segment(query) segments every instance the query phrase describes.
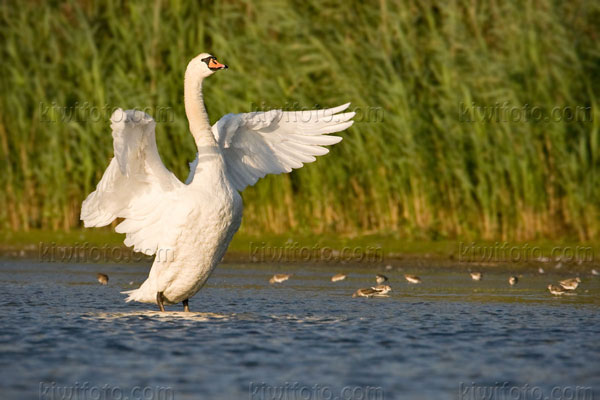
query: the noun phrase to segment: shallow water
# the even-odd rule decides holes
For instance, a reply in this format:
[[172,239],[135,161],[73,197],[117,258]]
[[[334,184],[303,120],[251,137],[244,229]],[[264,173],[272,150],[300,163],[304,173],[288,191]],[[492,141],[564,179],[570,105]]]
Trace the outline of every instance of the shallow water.
[[[2,312],[0,330],[0,379],[3,399],[115,398],[234,399],[325,399],[409,398],[413,399],[492,398],[600,398],[600,277],[581,274],[583,281],[575,296],[553,297],[545,288],[547,284],[573,275],[556,271],[543,275],[524,271],[517,287],[507,285],[508,272],[488,271],[481,282],[471,281],[464,266],[453,268],[409,268],[386,272],[393,290],[387,299],[351,299],[354,290],[374,284],[374,275],[380,269],[364,267],[300,265],[226,264],[219,267],[206,285],[190,302],[191,314],[182,313],[180,305],[167,307],[168,313],[158,313],[154,305],[126,303],[120,291],[137,287],[147,274],[148,265],[70,264],[0,260],[0,271]],[[295,275],[284,284],[270,285],[267,280],[274,273],[291,273]],[[401,276],[407,272],[420,274],[422,285],[408,285]],[[110,280],[107,287],[97,284],[96,272],[108,273]],[[328,279],[337,272],[349,273],[346,281],[331,283]]]

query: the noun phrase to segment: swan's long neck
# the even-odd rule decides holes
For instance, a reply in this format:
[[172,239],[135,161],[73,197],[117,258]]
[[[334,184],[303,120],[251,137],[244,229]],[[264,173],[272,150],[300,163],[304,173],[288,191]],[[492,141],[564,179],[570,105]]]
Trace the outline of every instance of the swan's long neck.
[[190,76],[193,74],[186,72],[184,83],[184,97],[185,109],[189,124],[189,127],[198,148],[200,154],[204,153],[208,150],[209,152],[213,148],[218,149],[218,146],[212,133],[210,123],[203,99],[202,89],[203,77]]
[[184,85],[184,97],[185,109],[189,124],[190,130],[194,138],[198,152],[192,181],[189,183],[190,187],[207,187],[220,188],[222,183],[227,182],[224,161],[220,149],[211,131],[210,123],[203,100],[202,87],[203,77],[195,77],[195,74],[186,71]]

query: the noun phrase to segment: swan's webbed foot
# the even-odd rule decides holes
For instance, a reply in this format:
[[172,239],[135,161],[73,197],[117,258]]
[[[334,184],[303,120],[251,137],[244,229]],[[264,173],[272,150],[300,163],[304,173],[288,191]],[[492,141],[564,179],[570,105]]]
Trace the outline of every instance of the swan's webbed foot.
[[157,292],[157,303],[159,307],[161,312],[164,312],[165,310],[163,303],[163,292]]
[[189,306],[189,302],[188,299],[184,299],[182,303],[184,308],[184,312],[190,312]]

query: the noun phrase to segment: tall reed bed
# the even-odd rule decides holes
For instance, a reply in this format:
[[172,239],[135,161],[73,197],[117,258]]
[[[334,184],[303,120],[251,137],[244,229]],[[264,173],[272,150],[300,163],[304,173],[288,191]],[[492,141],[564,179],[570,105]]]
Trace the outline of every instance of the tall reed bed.
[[157,141],[164,163],[183,180],[195,151],[184,114],[182,80],[187,61],[201,51],[209,51],[231,67],[209,79],[204,92],[212,122],[226,113],[272,108],[303,109],[332,106],[351,101],[358,112],[357,122],[328,156],[289,175],[268,177],[244,192],[246,207],[243,228],[247,233],[295,231],[299,232],[357,234],[380,232],[407,238],[478,237],[489,239],[527,239],[541,237],[594,238],[599,232],[600,183],[598,178],[600,142],[598,102],[600,67],[600,3],[589,1],[516,0],[477,2],[469,0],[434,1],[408,0],[390,2],[265,0],[261,1],[110,1],[28,2],[0,2],[0,188],[0,227],[19,231],[34,228],[70,229],[77,226],[80,203],[94,187],[113,153],[108,118],[115,107],[145,109],[157,119]]

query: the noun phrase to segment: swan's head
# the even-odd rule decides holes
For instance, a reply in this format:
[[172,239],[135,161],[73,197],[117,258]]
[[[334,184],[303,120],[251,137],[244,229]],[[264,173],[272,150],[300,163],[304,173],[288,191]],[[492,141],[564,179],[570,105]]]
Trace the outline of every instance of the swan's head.
[[226,69],[229,67],[227,65],[219,63],[215,57],[207,53],[202,53],[191,60],[187,67],[186,71],[186,75],[190,74],[195,76],[204,78],[211,75],[215,72],[222,69]]

